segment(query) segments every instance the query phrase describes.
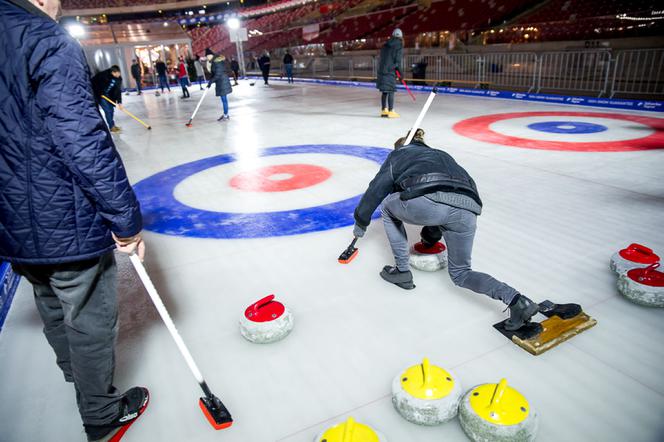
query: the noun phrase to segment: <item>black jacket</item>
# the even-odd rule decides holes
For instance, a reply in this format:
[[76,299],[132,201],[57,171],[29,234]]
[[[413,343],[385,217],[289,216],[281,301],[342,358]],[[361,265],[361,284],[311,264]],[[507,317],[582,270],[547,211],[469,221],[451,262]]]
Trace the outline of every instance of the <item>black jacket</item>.
[[95,75],[92,79],[92,86],[97,103],[102,102],[102,95],[104,95],[117,103],[122,103],[122,77],[115,78],[111,73],[111,69],[108,70],[102,71]]
[[283,60],[283,64],[293,64],[294,59],[293,58],[291,54],[285,54]]
[[131,73],[132,77],[136,79],[140,79],[141,77],[141,68],[139,64],[137,63],[131,65]]
[[155,69],[158,75],[161,76],[165,76],[167,73],[167,69],[166,65],[163,61],[159,61],[155,63]]
[[357,224],[365,228],[370,224],[372,215],[383,199],[393,192],[401,192],[401,199],[407,200],[438,191],[457,193],[469,196],[481,206],[482,203],[475,183],[466,170],[456,163],[453,157],[443,151],[431,148],[420,142],[414,141],[410,144],[390,153],[361,199],[354,213],[354,217]]
[[208,87],[215,83],[215,96],[223,96],[232,93],[232,88],[229,77],[230,71],[228,62],[222,56],[218,56],[212,60],[211,67],[211,77],[208,84]]
[[142,223],[139,205],[127,178],[124,167],[94,100],[88,65],[80,44],[55,22],[26,1],[2,1],[0,5],[0,85],[0,196],[0,260],[29,264],[51,264],[84,260],[99,256],[115,248],[111,232],[120,237],[130,237],[141,231]]
[[259,65],[262,71],[268,71],[270,70],[271,60],[270,62],[270,57],[266,55],[262,55],[258,60]]
[[401,64],[403,44],[401,39],[396,37],[391,37],[381,49],[380,54],[377,75],[376,87],[382,92],[395,92],[396,88],[396,76],[395,69],[402,73]]

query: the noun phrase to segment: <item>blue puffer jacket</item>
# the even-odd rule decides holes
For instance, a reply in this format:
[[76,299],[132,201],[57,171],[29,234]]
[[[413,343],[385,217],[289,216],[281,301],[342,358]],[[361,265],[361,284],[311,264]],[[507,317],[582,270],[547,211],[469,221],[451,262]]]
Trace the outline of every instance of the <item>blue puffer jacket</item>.
[[142,221],[138,203],[127,178],[124,167],[95,103],[91,88],[89,71],[81,46],[55,22],[23,0],[0,0],[0,113],[0,259],[18,263],[47,264],[77,261],[101,255],[114,248],[111,231],[120,237],[130,237],[141,231]]

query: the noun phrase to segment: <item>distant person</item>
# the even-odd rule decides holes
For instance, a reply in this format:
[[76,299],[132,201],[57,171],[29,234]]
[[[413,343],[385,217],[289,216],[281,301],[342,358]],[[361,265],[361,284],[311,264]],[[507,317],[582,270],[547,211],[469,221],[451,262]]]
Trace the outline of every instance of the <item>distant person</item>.
[[197,54],[195,57],[194,64],[196,76],[199,83],[199,86],[202,91],[204,89],[201,83],[205,81],[205,75],[203,67],[201,63],[200,58]]
[[164,87],[170,92],[170,88],[167,76],[167,67],[165,63],[160,59],[158,59],[155,64],[155,70],[157,74],[159,82],[159,85],[161,89],[161,93],[164,93]]
[[539,311],[538,305],[512,287],[487,274],[471,270],[472,249],[476,230],[477,217],[482,213],[482,202],[475,182],[465,169],[458,164],[452,156],[442,150],[429,147],[424,140],[424,130],[417,129],[411,143],[404,146],[406,137],[398,139],[394,145],[394,151],[389,154],[375,177],[362,197],[354,213],[355,223],[353,233],[355,237],[363,237],[375,210],[380,205],[384,227],[395,261],[395,266],[385,266],[379,274],[386,281],[408,290],[415,288],[409,262],[409,247],[405,224],[423,226],[420,234],[424,247],[431,248],[444,236],[448,254],[448,272],[454,284],[503,302],[510,311],[510,317],[505,324],[506,329],[512,331],[519,329]]
[[235,58],[235,57],[231,56],[230,67],[232,71],[234,79],[234,85],[238,87],[238,80],[240,67],[238,62]]
[[142,94],[141,87],[142,77],[141,66],[138,61],[137,59],[133,59],[133,63],[131,66],[131,74],[134,79],[136,83],[137,91],[137,95],[141,95]]
[[394,118],[400,117],[394,110],[394,94],[396,90],[396,84],[397,78],[396,73],[397,69],[402,76],[401,64],[403,45],[403,32],[397,27],[393,32],[390,38],[381,49],[379,59],[376,87],[382,92],[381,101],[381,117]]
[[189,78],[186,66],[183,57],[180,57],[178,64],[178,77],[182,90],[183,95],[180,98],[182,99],[191,97],[187,87],[189,83]]
[[229,120],[229,108],[227,95],[233,92],[229,77],[230,68],[228,63],[223,54],[216,56],[212,53],[207,55],[208,59],[211,64],[211,77],[207,87],[210,88],[214,83],[215,87],[215,95],[221,98],[223,110],[223,114],[219,117],[217,121]]
[[288,83],[294,83],[293,76],[293,67],[294,59],[293,57],[290,53],[288,49],[287,49],[283,59],[283,63]]
[[104,113],[107,124],[111,132],[120,132],[121,128],[114,123],[114,105],[104,98],[105,97],[115,102],[119,109],[123,109],[122,102],[122,88],[121,90],[122,81],[120,68],[116,65],[110,68],[100,72],[92,78],[92,87],[96,101],[101,107]]
[[[113,384],[118,321],[117,276],[114,249],[143,256],[144,244],[141,238],[142,219],[139,204],[128,180],[124,167],[94,100],[89,69],[81,45],[53,20],[60,9],[60,0],[35,0],[34,6],[26,1],[0,1],[0,29],[4,30],[0,44],[0,94],[2,101],[0,108],[0,189],[0,260],[10,261],[15,271],[32,284],[35,305],[42,321],[44,333],[66,382],[72,383],[79,411],[88,441],[118,439],[147,407],[150,392],[145,388],[136,386],[121,394]],[[70,417],[67,400],[52,409],[42,408],[44,395],[56,394],[56,390],[32,392],[26,373],[15,372],[15,379],[1,379],[4,384],[22,384],[21,402],[12,404],[16,413],[28,413],[41,435],[38,440],[69,440],[56,431],[68,423],[52,422]],[[25,348],[26,356],[41,349]],[[8,426],[12,416],[2,416]]]
[[269,80],[270,64],[270,58],[269,53],[266,49],[263,54],[258,60],[258,63],[261,70],[265,85],[269,85],[268,80]]

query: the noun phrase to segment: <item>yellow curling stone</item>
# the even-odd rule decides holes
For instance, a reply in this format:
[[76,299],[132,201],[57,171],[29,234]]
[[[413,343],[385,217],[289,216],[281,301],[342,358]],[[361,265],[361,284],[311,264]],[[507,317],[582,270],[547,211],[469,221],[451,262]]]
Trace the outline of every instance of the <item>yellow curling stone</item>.
[[527,442],[535,440],[538,426],[538,414],[532,409],[524,396],[515,389],[507,385],[507,381],[503,379],[497,384],[485,384],[474,387],[465,394],[459,407],[459,420],[464,431],[469,438],[476,442]]
[[401,416],[410,422],[421,425],[438,425],[453,419],[457,414],[458,406],[462,393],[462,389],[459,381],[451,372],[430,363],[426,357],[422,363],[408,368],[403,372],[394,378],[392,385],[392,403]]
[[333,426],[329,428],[315,438],[314,442],[387,442],[385,436],[368,425],[357,422],[350,416],[346,421]]

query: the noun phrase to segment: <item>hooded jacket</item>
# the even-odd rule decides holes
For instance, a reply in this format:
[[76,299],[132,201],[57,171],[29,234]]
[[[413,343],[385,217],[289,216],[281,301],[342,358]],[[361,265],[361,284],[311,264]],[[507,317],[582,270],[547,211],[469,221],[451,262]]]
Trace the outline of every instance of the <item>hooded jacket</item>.
[[401,192],[400,199],[406,200],[439,192],[459,194],[469,197],[481,207],[482,203],[475,183],[466,170],[456,163],[453,157],[443,151],[431,148],[422,142],[414,141],[408,145],[400,148],[390,153],[384,162],[361,199],[354,213],[354,217],[357,224],[364,228],[370,224],[371,218],[375,210],[388,195],[395,192]]
[[115,248],[111,232],[120,237],[130,237],[141,231],[142,223],[139,205],[127,178],[124,167],[94,100],[88,66],[80,44],[55,22],[30,4],[23,0],[4,1],[0,2],[0,58],[4,61],[0,66],[0,94],[3,98],[0,115],[0,260],[27,264],[52,264],[95,258]]
[[210,87],[214,82],[215,86],[215,95],[220,96],[227,95],[233,92],[229,77],[229,68],[228,63],[224,57],[220,55],[214,58],[211,63],[211,77],[207,87]]
[[380,54],[377,75],[376,87],[382,92],[395,92],[396,88],[396,75],[395,70],[399,70],[401,74],[401,65],[403,44],[401,39],[396,37],[391,37],[381,49]]

